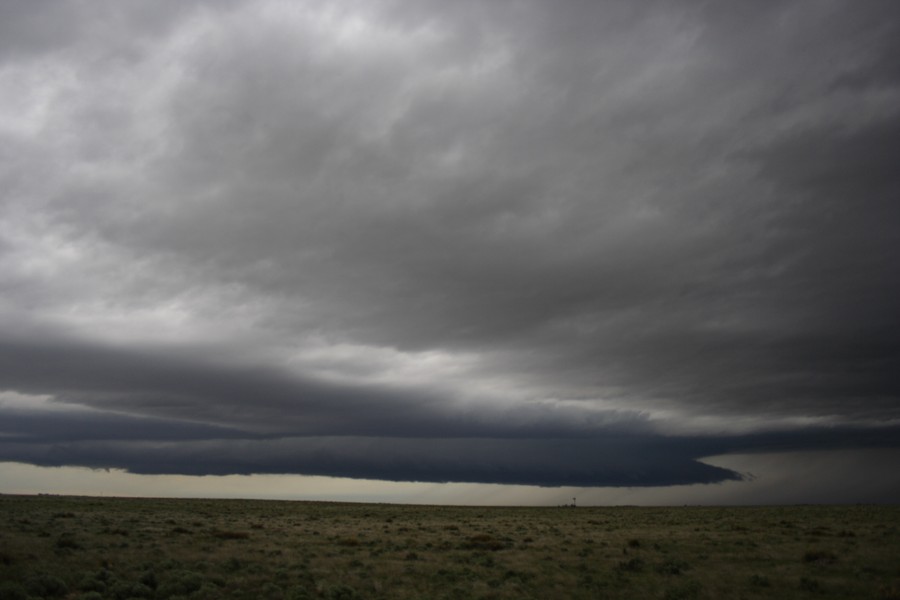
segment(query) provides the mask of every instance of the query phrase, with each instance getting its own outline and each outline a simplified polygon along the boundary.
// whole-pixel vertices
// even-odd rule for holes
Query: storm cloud
[[[729,6],[688,0],[639,4],[624,1],[292,2],[79,2],[4,2],[0,14],[0,460],[127,469],[142,473],[300,473],[390,480],[632,486],[708,483],[742,476],[697,460],[728,452],[899,447],[900,432],[900,261],[895,250],[900,214],[900,70],[900,10],[894,2],[756,2]]]

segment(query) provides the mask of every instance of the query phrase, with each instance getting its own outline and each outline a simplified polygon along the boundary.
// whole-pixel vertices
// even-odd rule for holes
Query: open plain
[[[0,495],[0,600],[36,598],[197,600],[220,598],[325,599],[378,598],[627,598],[641,599],[788,598],[900,598],[900,506],[870,506],[497,508],[192,499],[149,499]]]

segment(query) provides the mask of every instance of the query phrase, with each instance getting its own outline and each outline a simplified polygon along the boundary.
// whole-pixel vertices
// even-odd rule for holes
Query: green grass
[[[487,508],[227,500],[127,499],[44,496],[0,496],[0,600],[39,598],[165,600],[231,598],[313,599],[398,598],[579,598],[690,599],[848,598],[900,600],[900,506],[698,507],[668,508]]]

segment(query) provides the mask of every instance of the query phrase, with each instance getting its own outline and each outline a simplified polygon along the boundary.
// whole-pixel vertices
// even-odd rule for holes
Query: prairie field
[[[805,598],[900,599],[900,506],[675,507],[463,507],[236,500],[150,499],[0,495],[0,600],[38,598],[200,600],[220,598],[325,599],[399,598],[403,599],[534,598],[732,599]]]

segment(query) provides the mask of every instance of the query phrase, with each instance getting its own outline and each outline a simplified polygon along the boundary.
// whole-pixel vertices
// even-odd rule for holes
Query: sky
[[[900,502],[900,359],[900,61],[900,5],[890,0],[804,0],[744,2],[587,0],[335,1],[215,0],[3,0],[0,4],[0,492],[276,497],[429,503],[559,504],[576,495],[592,503]]]

